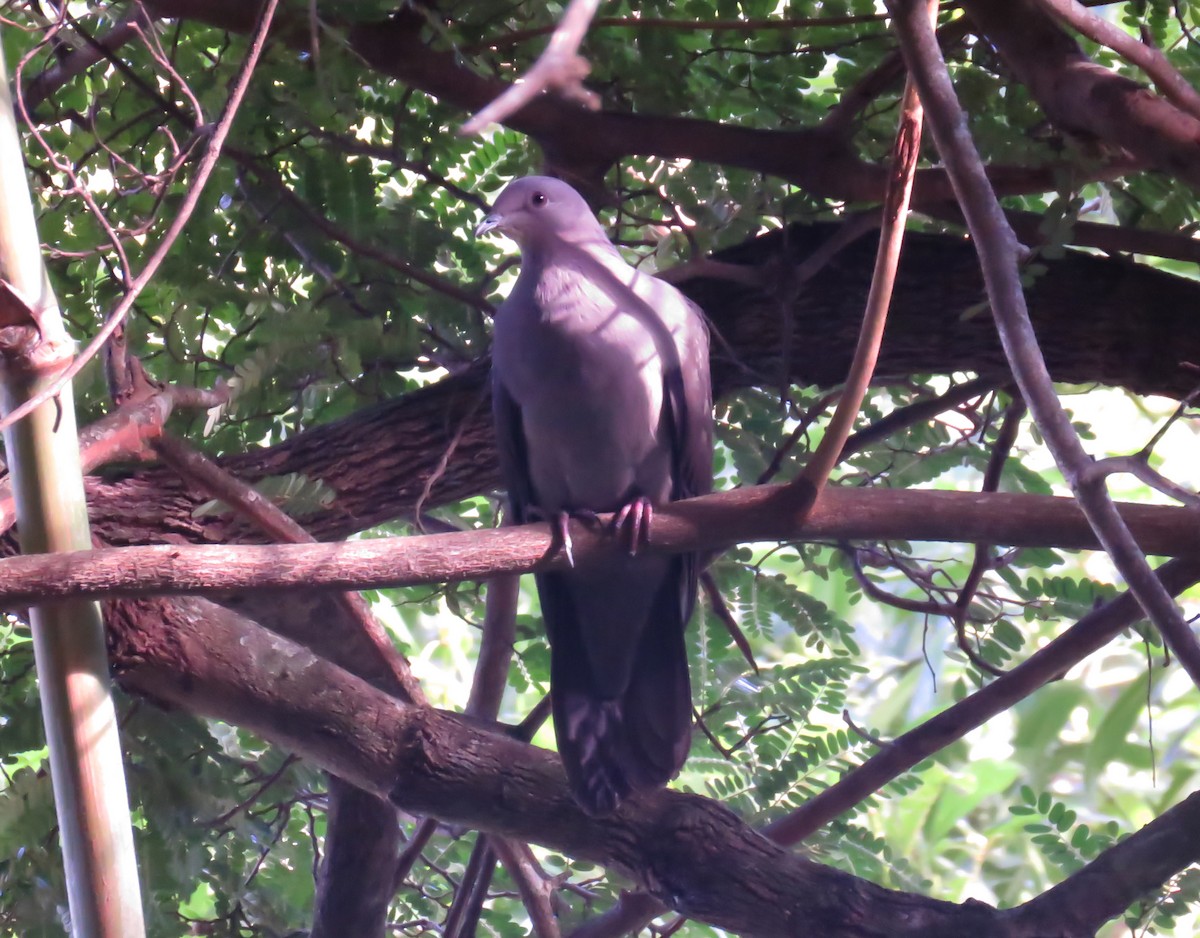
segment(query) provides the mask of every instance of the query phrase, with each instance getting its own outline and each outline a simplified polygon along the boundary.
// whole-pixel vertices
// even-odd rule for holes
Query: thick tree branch
[[[748,936],[819,934],[827,936],[948,938],[969,934],[983,938],[1044,934],[1012,927],[1013,912],[998,912],[981,903],[953,904],[891,891],[797,857],[756,834],[731,813],[704,798],[667,791],[631,800],[611,817],[599,821],[582,814],[569,796],[557,757],[455,716],[402,703],[282,638],[202,599],[121,603],[112,607],[113,659],[119,677],[128,689],[252,730],[406,810],[545,845],[624,871],[658,898],[684,914]],[[1153,849],[1157,828],[1127,839],[1133,851]],[[1115,872],[1102,881],[1105,889],[1118,888],[1122,880]],[[1172,862],[1188,862],[1187,851],[1172,850]],[[1083,935],[1081,931],[1061,930],[1054,934]],[[1171,874],[1160,862],[1157,873]]]
[[[1142,86],[1091,61],[1078,46],[1043,9],[1039,0],[963,0],[963,7],[1053,121],[1064,130],[1116,146],[1195,187],[1200,187],[1200,120]]]
[[[180,611],[196,622],[186,630],[147,635],[118,622],[117,663],[126,686],[180,706],[243,726],[294,750],[367,791],[386,797],[407,810],[544,844],[625,871],[688,914],[747,935],[783,935],[799,928],[831,936],[996,934],[995,912],[979,904],[960,906],[892,892],[791,855],[759,837],[728,811],[705,799],[666,791],[636,801],[601,823],[584,815],[570,798],[556,757],[448,714],[404,705],[296,646],[198,600],[184,600]],[[720,855],[720,864],[703,861]]]
[[[1200,120],[1200,95],[1174,67],[1163,52],[1154,46],[1140,41],[1114,24],[1090,11],[1076,0],[1037,0],[1038,4],[1056,18],[1097,42],[1110,48],[1123,58],[1140,68],[1158,87],[1163,95],[1178,107],[1186,111],[1194,118]]]
[[[1195,833],[1200,827],[1200,793],[1193,794],[1149,823],[1137,834],[1118,843],[1068,879],[1013,911],[1012,918],[1021,934],[1094,934],[1107,921],[1119,915],[1139,897],[1157,890],[1171,876],[1200,859]]]
[[[887,171],[862,160],[848,147],[841,133],[816,129],[770,131],[696,119],[607,111],[592,112],[556,97],[543,94],[506,120],[506,124],[540,143],[550,163],[581,179],[604,171],[624,156],[639,155],[692,159],[765,172],[795,183],[815,194],[842,200],[867,202],[881,199]],[[407,7],[388,20],[349,25],[344,36],[347,45],[378,73],[391,76],[464,111],[475,112],[504,92],[505,83],[473,72],[456,52],[434,49],[422,39],[423,17]],[[235,32],[248,32],[252,9],[238,0],[150,0],[146,5],[155,16],[195,20]],[[990,178],[997,191],[1007,194],[1052,191],[1058,186],[1055,168],[995,167]],[[913,204],[946,203],[954,197],[945,175],[939,168],[917,172]],[[280,25],[279,37],[306,49],[310,38],[306,23],[296,16]]]

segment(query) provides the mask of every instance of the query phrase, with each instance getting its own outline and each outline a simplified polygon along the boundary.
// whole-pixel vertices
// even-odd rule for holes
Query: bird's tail
[[[611,813],[623,799],[636,792],[659,789],[677,774],[686,759],[690,742],[692,716],[690,684],[684,634],[686,622],[680,602],[677,576],[666,577],[654,613],[639,636],[627,685],[617,697],[601,694],[576,628],[557,626],[552,644],[552,684],[554,723],[559,752],[576,802],[591,815]]]

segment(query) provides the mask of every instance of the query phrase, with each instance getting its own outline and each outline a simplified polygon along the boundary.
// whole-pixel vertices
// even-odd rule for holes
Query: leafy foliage
[[[512,277],[508,246],[471,237],[483,205],[511,178],[562,160],[584,170],[591,141],[539,156],[529,139],[508,127],[461,138],[462,107],[368,68],[348,38],[355,25],[391,18],[397,4],[284,4],[313,40],[269,47],[199,211],[127,322],[127,345],[157,383],[229,389],[229,402],[207,414],[177,414],[170,428],[222,456],[277,443],[369,405],[420,389],[486,356],[491,305]],[[711,570],[759,665],[753,671],[712,609],[691,629],[696,705],[705,729],[678,784],[764,822],[785,816],[854,771],[876,750],[1019,662],[1118,590],[1102,560],[1058,551],[898,542],[743,545],[718,558]],[[1041,892],[1200,785],[1194,690],[1166,667],[1154,636],[1139,629],[846,810],[804,843],[814,858],[894,888],[1013,905]],[[132,272],[140,271],[180,203],[201,131],[223,108],[245,37],[186,19],[155,22],[146,41],[130,42],[32,104],[26,145],[54,287],[77,338],[94,335]],[[121,702],[150,933],[284,936],[308,927],[325,821],[326,783],[319,773],[247,733],[135,700]],[[875,2],[655,1],[606,3],[582,50],[607,111],[681,117],[773,131],[815,128],[896,50]],[[745,165],[627,155],[605,176],[613,235],[647,266],[661,270],[797,220],[845,218],[862,200],[825,196]],[[65,906],[28,630],[14,618],[0,632],[0,936],[61,935]],[[978,490],[994,457],[1010,395],[990,388],[927,419],[904,421],[851,452],[838,468],[836,484]],[[724,487],[793,476],[820,438],[831,403],[819,392],[766,378],[718,402],[718,476]],[[370,601],[436,706],[465,706],[484,616],[481,590],[465,584],[374,592]],[[988,43],[969,37],[950,46],[951,70],[975,139],[989,162],[1024,167],[1090,165],[1075,141],[1053,128]],[[422,7],[421,41],[481,75],[513,80],[532,63],[561,6],[483,1]],[[1190,234],[1200,211],[1194,191],[1159,173],[1080,183],[1064,170],[1061,191],[1011,196],[1008,206],[1046,214],[1050,259],[1080,215]],[[474,840],[471,832],[438,829],[398,891],[389,916],[393,934],[436,934],[461,892]],[[0,38],[24,88],[67,53],[112,30],[123,6],[93,7],[54,21],[46,4],[12,5]],[[514,665],[500,717],[519,722],[546,693],[550,668],[534,595],[522,595]],[[1194,4],[1119,4],[1122,26],[1148,36],[1194,82],[1200,75]],[[584,921],[611,905],[626,884],[574,859],[538,850],[544,872],[572,885],[554,893],[564,927]],[[1195,933],[1200,877],[1192,867],[1129,913],[1129,927],[1159,935]],[[873,388],[858,425],[864,432],[913,405],[942,397],[970,376],[905,375]],[[999,475],[1001,490],[1037,494],[1066,491],[1027,420]],[[896,87],[855,113],[851,155],[874,165],[884,159],[895,131]],[[258,488],[302,521],[328,507],[335,492],[295,472],[259,480]],[[525,935],[530,925],[509,873],[499,869],[487,893],[479,933]],[[1115,399],[1099,392],[1072,401],[1096,456],[1129,452],[1128,437],[1105,416]],[[1156,447],[1160,468],[1187,479],[1195,430],[1181,419]],[[490,527],[498,509],[483,496],[437,509],[438,519],[463,527]],[[85,420],[112,406],[98,366],[79,385]],[[1148,438],[1170,409],[1146,403],[1137,437]],[[979,556],[985,571],[969,596],[963,589]],[[958,633],[946,609],[965,596]],[[225,506],[210,502],[196,518],[221,517]],[[397,521],[368,534],[414,530]],[[782,29],[780,15],[815,22]],[[714,934],[691,923],[680,934]]]

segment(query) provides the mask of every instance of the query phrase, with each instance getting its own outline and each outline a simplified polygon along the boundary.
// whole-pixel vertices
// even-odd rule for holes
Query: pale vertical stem
[[[73,600],[42,604],[31,609],[35,657],[68,890],[73,935],[77,938],[141,938],[144,930],[127,795],[99,606],[93,602]],[[0,275],[29,301],[34,319],[20,327],[32,337],[40,334],[40,342],[0,357],[0,407],[6,414],[50,383],[71,360],[72,351],[44,268],[4,64],[0,55]],[[22,552],[35,553],[88,549],[91,544],[70,385],[57,400],[49,400],[3,434],[15,501]]]

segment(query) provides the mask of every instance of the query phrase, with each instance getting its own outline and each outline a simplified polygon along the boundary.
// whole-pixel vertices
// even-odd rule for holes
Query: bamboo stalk
[[[72,934],[77,938],[141,938],[144,930],[127,795],[100,610],[95,602],[73,600],[37,605],[30,614],[40,695],[67,882]],[[30,307],[24,322],[16,323],[10,301],[4,338],[23,334],[24,340],[0,348],[0,409],[5,415],[47,386],[72,361],[73,345],[67,337],[42,259],[4,62],[0,51],[0,277],[13,287]],[[5,432],[4,443],[13,486],[22,553],[43,553],[91,548],[70,384],[57,400],[49,400]]]

